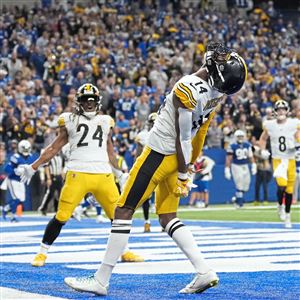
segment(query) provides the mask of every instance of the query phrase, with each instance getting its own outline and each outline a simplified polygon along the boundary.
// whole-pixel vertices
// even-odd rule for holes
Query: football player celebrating
[[[217,284],[219,279],[215,272],[209,267],[202,255],[192,234],[176,215],[180,196],[187,196],[191,187],[191,182],[188,171],[189,165],[194,163],[202,148],[209,124],[214,115],[214,111],[223,99],[225,94],[232,94],[240,90],[247,76],[247,70],[244,60],[235,52],[218,43],[209,44],[204,60],[204,64],[196,73],[182,77],[174,86],[170,93],[166,97],[164,103],[158,112],[158,116],[150,133],[147,144],[142,153],[135,162],[130,172],[118,202],[105,256],[100,267],[93,277],[65,278],[65,283],[76,290],[90,292],[100,295],[106,295],[112,271],[128,240],[134,212],[151,194],[155,189],[156,212],[159,216],[160,224],[192,263],[197,273],[193,281],[180,291],[180,293],[199,293]]]
[[[234,134],[236,142],[229,145],[227,149],[226,161],[225,174],[225,178],[229,180],[231,179],[231,170],[232,174],[234,183],[236,190],[235,197],[232,198],[235,205],[238,208],[242,207],[244,202],[244,193],[248,191],[249,189],[251,178],[248,164],[251,163],[251,174],[254,175],[257,173],[257,166],[254,160],[252,149],[252,145],[246,140],[246,135],[244,131],[240,130],[236,130]]]
[[[125,175],[118,167],[113,147],[111,135],[114,122],[110,116],[99,114],[101,106],[101,98],[97,87],[91,84],[84,84],[77,91],[75,102],[75,113],[64,113],[59,117],[58,122],[60,130],[58,135],[54,141],[43,151],[39,158],[30,165],[24,165],[23,171],[20,175],[23,182],[29,182],[32,176],[40,166],[46,163],[52,158],[69,142],[70,146],[69,158],[67,162],[67,172],[64,185],[61,192],[58,206],[58,210],[54,218],[50,220],[45,230],[41,245],[40,250],[33,260],[32,265],[36,267],[44,266],[49,248],[57,238],[63,226],[70,218],[74,210],[88,192],[92,193],[103,208],[109,219],[113,220],[114,212],[119,195],[118,189],[115,183],[112,168],[120,183]],[[122,260],[127,261],[143,261],[143,258],[129,251],[125,251],[122,256]]]
[[[285,222],[285,227],[290,228],[292,227],[291,223],[290,212],[292,201],[293,190],[296,178],[296,164],[295,160],[296,152],[299,151],[300,145],[300,123],[299,119],[288,118],[289,108],[289,104],[283,100],[278,100],[274,106],[274,111],[276,118],[273,120],[268,120],[264,122],[263,127],[264,128],[259,141],[259,145],[263,152],[267,155],[269,154],[266,149],[266,144],[269,137],[270,137],[273,169],[274,171],[273,175],[276,179],[277,186],[278,212],[280,219]],[[285,199],[285,208],[283,204],[283,199]]]

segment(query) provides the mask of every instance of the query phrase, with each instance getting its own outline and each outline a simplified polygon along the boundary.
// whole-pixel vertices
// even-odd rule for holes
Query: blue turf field
[[[280,223],[205,222],[185,221],[190,227],[196,238],[200,248],[210,264],[219,273],[220,283],[216,288],[211,289],[200,295],[181,295],[177,292],[186,285],[193,277],[193,270],[191,266],[173,242],[166,234],[161,232],[157,222],[153,221],[153,232],[146,234],[142,232],[142,221],[135,221],[130,240],[130,247],[137,252],[145,257],[145,263],[119,263],[116,268],[111,281],[108,299],[218,299],[222,300],[233,299],[288,299],[293,300],[300,299],[300,224],[295,225],[292,229],[284,229]],[[110,224],[96,224],[94,219],[86,219],[81,222],[71,220],[63,229],[61,235],[51,249],[48,258],[48,262],[44,268],[32,268],[30,262],[38,248],[45,226],[50,218],[32,217],[25,217],[17,225],[6,222],[1,222],[1,286],[28,292],[66,299],[93,299],[98,298],[89,294],[74,292],[63,283],[64,277],[88,275],[92,274],[96,269],[103,256]],[[39,299],[36,294],[32,299]],[[21,298],[17,295],[15,299]]]

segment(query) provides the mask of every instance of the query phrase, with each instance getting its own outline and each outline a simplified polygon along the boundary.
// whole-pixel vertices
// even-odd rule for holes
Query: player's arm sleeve
[[[249,150],[248,154],[249,158],[253,158],[254,157],[251,145],[249,146]]]
[[[189,84],[182,82],[178,82],[173,90],[175,94],[179,99],[180,101],[184,106],[185,107],[190,110],[194,110],[197,104],[197,102],[193,93],[193,90]]]
[[[13,175],[14,173],[15,175],[14,170],[17,166],[18,164],[18,160],[16,156],[14,155],[12,156],[11,156],[10,160],[6,165],[4,169],[4,171],[9,175]]]
[[[199,156],[202,150],[207,132],[211,121],[215,115],[215,111],[213,111],[209,116],[209,117],[206,121],[200,128],[195,136],[192,141],[192,150],[191,163],[194,163]]]
[[[192,120],[192,112],[184,108],[179,107],[178,110],[179,118],[178,122],[179,128],[179,136],[182,152],[185,162],[186,165],[189,164],[191,155],[192,147],[191,140]]]
[[[263,131],[259,139],[259,143],[258,143],[260,148],[262,149],[266,149],[267,140],[269,136],[268,129],[268,125],[265,121],[263,124]]]

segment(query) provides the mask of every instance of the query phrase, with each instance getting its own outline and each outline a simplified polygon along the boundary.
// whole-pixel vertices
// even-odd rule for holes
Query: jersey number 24
[[[78,143],[77,142],[77,147],[81,147],[88,146],[88,142],[84,142],[84,141],[88,134],[89,129],[88,125],[83,123],[84,124],[79,124],[77,128],[77,132],[79,132],[83,131],[83,133]],[[98,125],[92,137],[93,140],[98,140],[99,142],[98,146],[100,147],[102,146],[103,138],[103,131],[101,126],[99,125]]]

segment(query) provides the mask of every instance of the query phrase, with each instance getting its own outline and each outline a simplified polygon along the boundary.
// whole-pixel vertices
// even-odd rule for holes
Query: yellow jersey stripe
[[[183,105],[187,108],[192,110],[196,107],[191,103],[190,99],[186,93],[181,91],[182,90],[176,89],[175,93],[176,95],[180,100]]]
[[[191,91],[185,84],[181,83],[178,85],[185,90],[187,91],[190,96],[191,101],[195,104],[195,107],[197,103],[193,96],[192,92]]]
[[[188,100],[194,108],[196,106],[195,101],[194,103],[190,97],[190,95],[188,95]],[[178,88],[180,91],[185,93],[186,95],[187,93],[187,91],[182,88],[183,87],[178,87]]]
[[[191,104],[194,108],[196,105],[192,100],[190,97],[190,96],[187,91],[180,86],[178,86],[178,89],[183,93],[186,95],[187,95],[188,99],[187,99]]]
[[[178,86],[174,91],[176,95],[181,101],[184,106],[189,109],[194,109],[194,107],[191,102],[187,94],[181,90],[180,90]]]

